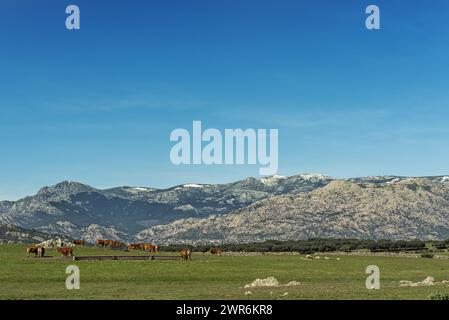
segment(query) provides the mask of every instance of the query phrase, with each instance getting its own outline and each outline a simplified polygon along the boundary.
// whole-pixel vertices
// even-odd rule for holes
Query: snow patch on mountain
[[[185,188],[201,188],[204,186],[197,184],[187,184],[183,185]]]
[[[152,190],[147,188],[141,187],[135,187],[131,189],[137,191],[142,192],[147,192]]]
[[[276,184],[279,180],[283,180],[288,178],[287,177],[278,175],[274,175],[269,177],[259,179],[259,181],[266,185],[271,185]]]
[[[298,176],[304,180],[312,181],[326,180],[331,178],[327,176],[322,174],[310,173],[312,174],[301,174]]]
[[[191,188],[196,189],[204,188],[204,186],[199,184],[185,184],[181,186],[175,188],[175,190],[182,190]]]

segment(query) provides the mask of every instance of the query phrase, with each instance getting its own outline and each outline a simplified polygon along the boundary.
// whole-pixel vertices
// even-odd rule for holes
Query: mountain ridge
[[[444,176],[417,178],[392,177],[387,178],[371,177],[342,180],[335,180],[323,187],[310,192],[293,195],[281,195],[262,200],[224,216],[213,216],[203,219],[189,219],[176,221],[170,224],[152,227],[142,231],[136,235],[136,240],[141,241],[149,238],[166,243],[204,243],[257,242],[267,240],[298,240],[323,237],[328,238],[390,239],[405,240],[419,239],[428,240],[439,240],[449,238],[449,180]]]
[[[84,238],[92,243],[98,238],[108,238],[124,241],[144,241],[166,243],[233,242],[252,242],[272,239],[287,240],[305,239],[312,237],[349,237],[377,239],[442,239],[449,236],[449,176],[402,177],[398,176],[373,176],[343,179],[336,179],[320,174],[302,174],[293,176],[275,176],[260,178],[249,178],[225,184],[183,184],[164,189],[130,186],[102,189],[95,188],[78,182],[64,181],[54,185],[41,188],[34,196],[28,196],[17,201],[0,201],[0,223],[50,234],[59,234],[68,238]]]
[[[131,238],[138,232],[149,226],[169,223],[187,217],[205,217],[216,214],[226,214],[262,199],[276,195],[309,191],[327,184],[332,178],[321,175],[298,175],[289,177],[274,176],[260,179],[250,178],[226,184],[183,184],[164,189],[145,187],[118,187],[101,190],[78,182],[64,181],[54,185],[41,188],[36,194],[13,202],[0,202],[0,223],[12,224],[20,227],[61,234],[75,238],[83,237],[90,239],[97,237],[109,237],[124,240]]]

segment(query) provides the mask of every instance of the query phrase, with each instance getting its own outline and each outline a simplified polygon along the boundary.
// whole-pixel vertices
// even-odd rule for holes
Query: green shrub
[[[430,300],[449,300],[449,293],[433,293],[429,296]]]
[[[421,253],[421,258],[426,258],[430,259],[434,258],[434,254],[430,253]]]

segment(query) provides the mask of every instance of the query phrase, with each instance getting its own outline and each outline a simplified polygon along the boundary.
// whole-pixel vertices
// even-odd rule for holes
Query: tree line
[[[368,250],[372,252],[416,252],[420,253],[428,251],[430,247],[433,250],[444,250],[449,248],[449,240],[441,241],[403,240],[370,240],[348,239],[324,239],[318,238],[316,239],[283,241],[269,240],[263,242],[243,243],[230,243],[219,245],[184,245],[180,244],[163,246],[160,248],[164,251],[178,251],[182,248],[188,248],[197,252],[207,252],[210,248],[219,247],[224,251],[235,252],[298,252],[302,254],[312,254],[316,252],[349,252],[361,250]]]

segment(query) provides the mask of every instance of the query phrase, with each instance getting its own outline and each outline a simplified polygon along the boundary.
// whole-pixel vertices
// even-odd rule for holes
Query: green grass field
[[[213,256],[194,252],[192,261],[60,261],[31,258],[26,257],[25,245],[0,245],[0,299],[427,299],[432,292],[449,293],[449,287],[445,285],[426,287],[399,287],[399,280],[421,281],[428,276],[433,276],[436,281],[449,280],[449,260],[395,257],[354,256],[346,255],[337,256],[330,255],[331,260],[321,260],[305,261],[298,255]],[[292,281],[300,281],[301,285],[292,287],[282,286],[245,289],[244,285],[258,278],[265,278],[271,276],[275,276],[282,285]],[[368,265],[378,265],[381,273],[381,290],[367,290],[365,286],[365,270]],[[80,268],[81,290],[67,290],[65,286],[65,267],[74,264]],[[138,252],[120,252],[88,247],[75,249],[76,255],[89,255],[138,254]],[[57,255],[54,250],[48,250],[47,255]],[[253,295],[244,295],[249,289]]]

